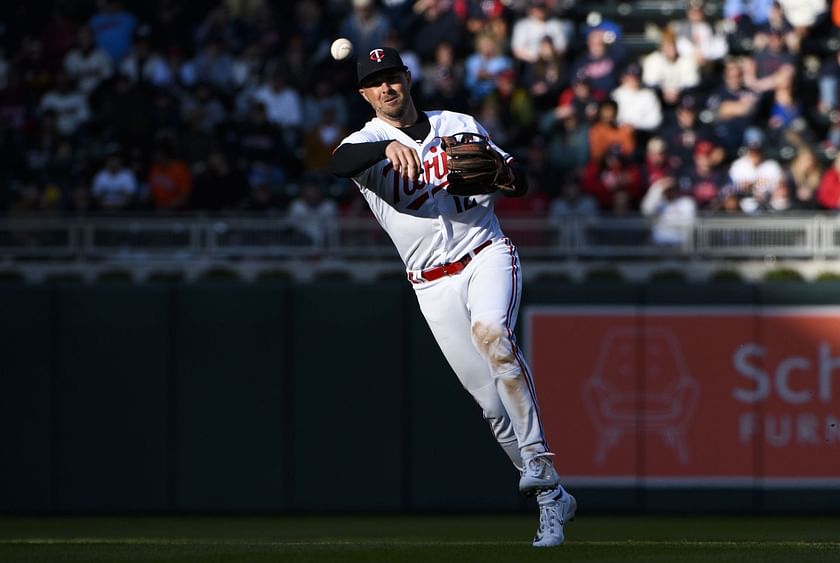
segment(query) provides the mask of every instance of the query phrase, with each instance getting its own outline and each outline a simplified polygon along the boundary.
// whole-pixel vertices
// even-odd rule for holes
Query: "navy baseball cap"
[[[357,78],[360,85],[365,79],[374,74],[382,71],[397,68],[406,71],[407,67],[403,62],[397,50],[389,47],[374,48],[369,53],[360,55],[357,61]]]

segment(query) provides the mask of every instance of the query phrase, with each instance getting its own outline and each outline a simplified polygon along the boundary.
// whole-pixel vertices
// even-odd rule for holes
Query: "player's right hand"
[[[411,178],[417,178],[421,173],[423,168],[417,151],[413,148],[394,140],[385,148],[385,155],[392,164],[396,172],[401,175]]]

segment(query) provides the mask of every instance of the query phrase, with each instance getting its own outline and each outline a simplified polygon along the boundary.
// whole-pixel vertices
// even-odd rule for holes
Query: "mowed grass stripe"
[[[0,545],[166,545],[227,546],[270,547],[343,546],[386,547],[465,546],[506,546],[531,545],[525,541],[469,541],[394,539],[388,540],[344,539],[311,541],[242,539],[242,540],[209,540],[187,538],[22,538],[20,539],[0,539]],[[576,540],[570,539],[566,545],[595,546],[682,547],[748,547],[752,546],[781,547],[823,547],[829,549],[840,549],[840,542],[810,541],[727,541],[705,540]]]

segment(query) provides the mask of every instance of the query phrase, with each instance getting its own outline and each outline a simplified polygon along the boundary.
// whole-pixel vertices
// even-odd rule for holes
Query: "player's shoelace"
[[[554,536],[556,526],[560,520],[559,509],[559,502],[555,501],[554,502],[540,506],[540,513],[539,532],[538,537],[542,538],[547,533]]]

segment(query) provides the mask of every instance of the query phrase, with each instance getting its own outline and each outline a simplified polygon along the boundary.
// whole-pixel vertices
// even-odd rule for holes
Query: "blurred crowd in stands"
[[[412,73],[414,97],[420,109],[447,109],[472,113],[526,167],[532,190],[525,199],[500,198],[499,214],[562,217],[572,214],[647,215],[678,223],[702,213],[758,214],[840,208],[840,0],[701,0],[625,2],[570,0],[33,0],[0,6],[0,208],[3,214],[260,211],[307,220],[363,212],[364,203],[351,183],[328,176],[325,163],[340,140],[373,116],[356,91],[354,61],[332,61],[328,47],[335,37],[349,37],[359,53],[384,44],[398,48]],[[659,229],[665,243],[670,231]]]

